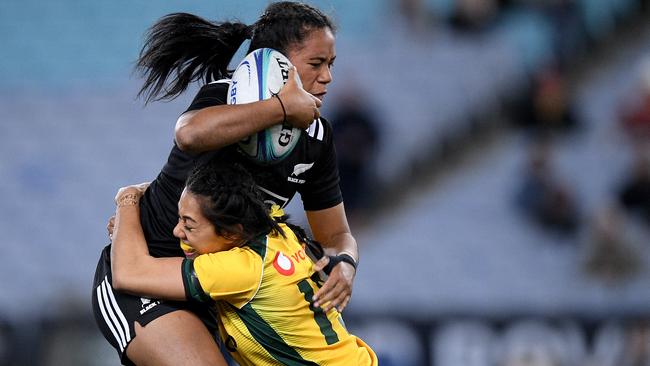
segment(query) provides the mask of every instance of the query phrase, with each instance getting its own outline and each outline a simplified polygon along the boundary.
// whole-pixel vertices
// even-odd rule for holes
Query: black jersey
[[[150,185],[141,201],[141,221],[151,255],[156,257],[169,256],[183,256],[178,240],[173,237],[172,231],[178,220],[177,205],[187,177],[195,165],[214,159],[221,159],[242,165],[250,172],[264,196],[267,203],[286,206],[296,192],[300,193],[305,210],[318,210],[330,208],[342,202],[336,158],[332,136],[332,128],[325,119],[319,118],[306,130],[302,131],[298,143],[287,157],[281,161],[263,165],[249,158],[239,151],[236,144],[212,152],[194,155],[182,151],[174,144],[167,162],[158,176]],[[216,82],[203,86],[193,101],[187,111],[197,110],[211,106],[225,104],[228,86],[228,82]]]

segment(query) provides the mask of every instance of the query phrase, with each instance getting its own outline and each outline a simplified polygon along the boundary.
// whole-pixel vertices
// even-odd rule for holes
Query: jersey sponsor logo
[[[274,268],[281,274],[287,276],[292,275],[295,271],[295,265],[300,263],[308,258],[305,251],[304,247],[299,250],[293,253],[288,256],[280,251],[277,252],[275,257],[273,263]]]
[[[294,166],[294,169],[292,173],[287,179],[290,183],[291,182],[299,184],[304,184],[306,181],[303,179],[298,178],[297,176],[302,174],[313,167],[314,163],[306,164],[302,163]]]
[[[273,264],[274,268],[281,274],[285,276],[291,276],[295,271],[295,266],[293,262],[290,257],[284,255],[282,252],[278,251],[274,259]]]
[[[142,308],[140,311],[140,315],[144,314],[152,308],[160,304],[159,300],[152,301],[151,299],[145,298],[140,298],[142,304]]]
[[[307,258],[305,250],[303,244],[303,248],[300,250],[292,254],[291,253],[291,257],[295,263],[299,263]]]

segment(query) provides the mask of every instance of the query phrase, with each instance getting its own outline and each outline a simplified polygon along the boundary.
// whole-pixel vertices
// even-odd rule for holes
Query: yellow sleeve
[[[263,263],[261,257],[250,249],[245,248],[235,248],[228,251],[200,255],[194,259],[194,270],[204,293],[214,300],[224,300],[239,308],[252,299],[259,287],[262,275]]]

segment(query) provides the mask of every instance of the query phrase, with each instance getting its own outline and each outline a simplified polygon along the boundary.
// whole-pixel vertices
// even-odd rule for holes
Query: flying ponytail
[[[169,100],[173,99],[183,92],[191,82],[210,77],[216,79],[229,77],[230,73],[227,67],[234,54],[245,40],[251,38],[251,27],[239,22],[232,22],[214,23],[194,15],[186,13],[174,13],[165,16],[155,23],[148,32],[137,62],[136,69],[145,80],[137,96],[145,98],[145,103],[158,100]]]

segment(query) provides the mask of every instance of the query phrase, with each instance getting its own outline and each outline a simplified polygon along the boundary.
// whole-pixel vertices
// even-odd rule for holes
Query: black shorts
[[[111,245],[109,244],[103,250],[99,259],[93,283],[92,306],[95,319],[103,335],[112,346],[117,350],[123,365],[133,365],[126,355],[126,349],[131,340],[135,338],[134,322],[138,322],[141,326],[145,326],[150,322],[159,317],[177,310],[190,310],[201,319],[215,339],[218,337],[216,319],[207,306],[193,303],[143,298],[113,290],[110,257]]]

